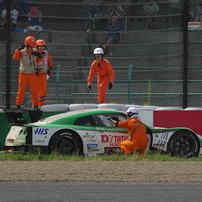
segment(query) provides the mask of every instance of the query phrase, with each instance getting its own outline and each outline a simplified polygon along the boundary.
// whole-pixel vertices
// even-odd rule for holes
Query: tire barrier
[[[58,111],[65,112],[69,110],[69,105],[67,104],[55,104],[51,105],[45,105],[41,106],[41,111],[46,112],[50,112],[57,111],[60,112]]]
[[[97,104],[70,104],[69,107],[69,111],[82,110],[89,109],[93,109],[97,108]]]

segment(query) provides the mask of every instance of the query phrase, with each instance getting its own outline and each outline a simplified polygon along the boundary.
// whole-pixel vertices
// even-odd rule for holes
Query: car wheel
[[[186,130],[180,130],[182,131],[178,131],[172,135],[168,143],[168,153],[172,155],[170,156],[188,157],[194,157],[199,155],[199,144],[198,139],[196,135],[190,131]]]
[[[49,151],[50,153],[54,151],[55,151],[59,154],[65,155],[69,155],[82,154],[82,143],[77,134],[71,131],[64,130],[58,132],[51,138],[49,146]]]

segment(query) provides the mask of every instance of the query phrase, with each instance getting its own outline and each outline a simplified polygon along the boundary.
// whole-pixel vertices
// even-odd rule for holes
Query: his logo
[[[49,128],[38,128],[34,130],[34,134],[37,135],[47,135]]]

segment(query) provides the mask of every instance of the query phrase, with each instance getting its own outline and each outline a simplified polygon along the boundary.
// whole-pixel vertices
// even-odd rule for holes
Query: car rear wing
[[[42,111],[30,110],[25,110],[9,109],[1,109],[5,112],[8,123],[25,124],[29,123],[28,122],[23,115],[23,114],[28,113],[29,115],[29,116],[31,123],[36,122],[39,120],[42,115],[43,112]]]

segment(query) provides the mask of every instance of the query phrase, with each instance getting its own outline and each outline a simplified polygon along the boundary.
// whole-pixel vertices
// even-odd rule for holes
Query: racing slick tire
[[[97,108],[97,104],[70,104],[69,107],[69,111],[82,110],[89,109],[93,109]]]
[[[168,143],[167,151],[171,156],[182,157],[195,157],[199,155],[199,149],[200,151],[199,143],[198,139],[196,135],[190,131],[186,130],[182,130],[178,131],[172,135]]]
[[[51,139],[49,145],[49,153],[54,152],[54,151],[58,153],[58,154],[65,155],[74,155],[79,154],[80,156],[83,152],[82,142],[78,135],[72,131],[66,130],[63,130],[56,132]]]

